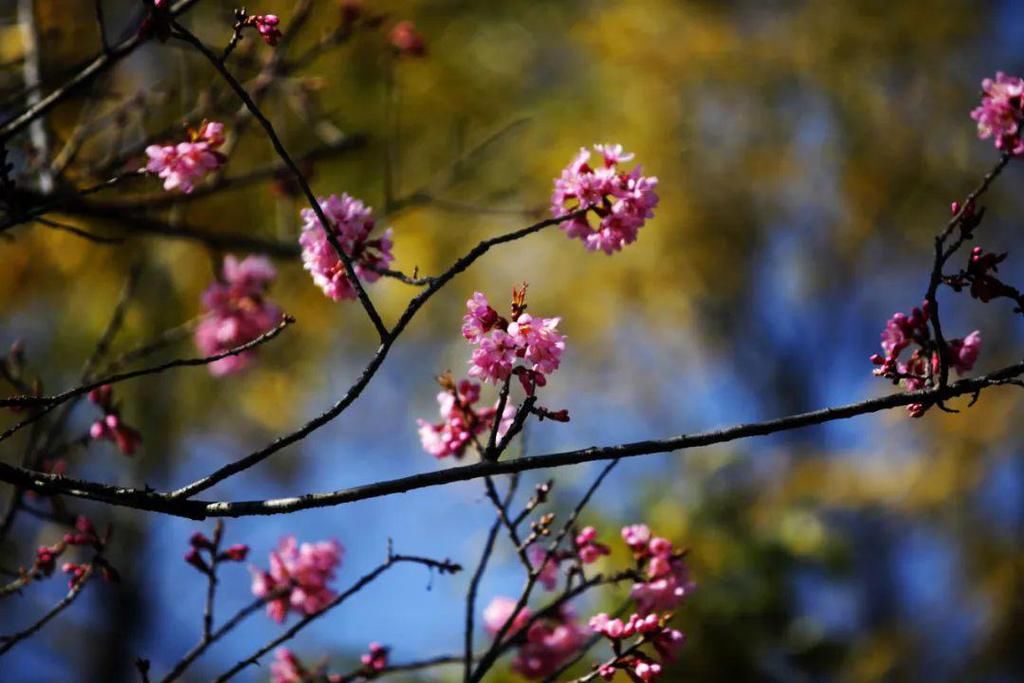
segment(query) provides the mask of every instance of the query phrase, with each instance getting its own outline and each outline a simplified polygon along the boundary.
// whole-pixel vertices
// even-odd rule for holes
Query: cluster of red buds
[[[190,539],[190,547],[184,557],[185,561],[206,575],[212,575],[217,564],[224,561],[243,562],[247,557],[250,548],[244,544],[234,544],[222,550],[220,549],[223,533],[223,525],[218,523],[215,528],[212,540],[201,532],[195,532]]]
[[[69,575],[69,588],[75,589],[93,570],[98,570],[103,578],[109,582],[116,582],[120,580],[119,574],[100,554],[105,548],[109,540],[110,533],[109,528],[102,538],[97,532],[91,520],[80,514],[76,519],[73,529],[64,535],[62,543],[52,546],[37,549],[37,561],[44,559],[53,563],[60,554],[69,546],[89,547],[97,553],[90,562],[85,563],[65,562],[61,568],[64,573]],[[48,574],[54,569],[50,564]]]
[[[142,441],[141,434],[135,429],[123,422],[119,409],[114,403],[111,385],[104,385],[89,392],[89,400],[99,407],[104,413],[103,418],[94,422],[90,428],[89,434],[92,439],[97,440],[105,439],[114,442],[121,453],[129,456],[135,453]]]

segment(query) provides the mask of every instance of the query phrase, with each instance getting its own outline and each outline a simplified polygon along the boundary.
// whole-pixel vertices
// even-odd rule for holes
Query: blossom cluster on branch
[[[660,676],[663,661],[671,661],[684,641],[682,633],[668,626],[672,613],[694,590],[684,552],[676,549],[669,540],[652,535],[647,525],[632,525],[622,528],[622,538],[632,554],[634,566],[623,575],[635,579],[630,594],[636,610],[626,621],[601,612],[588,619],[589,630],[610,640],[615,656],[597,667],[598,674],[610,680],[616,670],[626,670],[648,682]],[[587,639],[587,628],[580,624],[570,606],[561,601],[537,614],[508,596],[496,596],[483,612],[484,627],[494,636],[504,632],[517,649],[512,668],[527,678],[538,679],[550,676],[578,653]],[[611,553],[609,547],[597,541],[597,529],[586,527],[572,537],[571,549],[556,548],[532,554],[535,576],[549,591],[554,589],[563,572],[570,582],[584,572],[583,567]],[[626,640],[635,637],[635,642],[626,644]],[[653,647],[653,656],[646,647]]]

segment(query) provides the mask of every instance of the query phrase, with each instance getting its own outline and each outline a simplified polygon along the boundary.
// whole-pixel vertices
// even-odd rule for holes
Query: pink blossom
[[[324,541],[298,545],[293,535],[282,539],[276,551],[271,552],[269,572],[252,567],[252,593],[258,597],[267,598],[279,590],[284,592],[267,603],[267,614],[276,621],[283,622],[289,609],[303,615],[315,614],[326,606],[337,594],[326,584],[335,578],[335,572],[342,560],[343,549],[337,541]]]
[[[683,558],[674,556],[652,558],[646,581],[635,583],[631,591],[631,596],[636,603],[638,611],[643,614],[664,610],[671,610],[679,604],[692,592],[694,585],[690,577],[688,568]]]
[[[483,621],[485,629],[492,635],[499,633],[507,622],[511,619],[517,603],[514,599],[504,596],[496,596],[483,611]],[[516,614],[515,619],[509,629],[509,633],[514,633],[520,630],[529,620],[532,614],[528,608],[525,607]]]
[[[488,335],[478,340],[478,347],[472,352],[468,374],[484,381],[490,381],[498,384],[509,378],[517,358],[520,347],[513,338],[501,330],[494,330]]]
[[[259,15],[251,17],[252,24],[256,26],[258,31],[266,44],[272,46],[276,46],[282,35],[278,27],[279,23],[278,16],[271,14],[267,15]]]
[[[196,328],[194,343],[204,356],[215,355],[252,341],[273,329],[281,320],[281,310],[266,298],[266,294],[277,273],[265,257],[250,256],[239,262],[232,254],[224,258],[222,281],[212,282],[201,298],[207,314]],[[251,349],[225,357],[208,364],[209,372],[216,377],[239,371],[248,366],[255,356],[256,350]]]
[[[330,223],[329,228],[340,244],[344,253],[351,259],[356,274],[362,280],[372,283],[379,279],[381,270],[386,269],[393,260],[391,250],[393,245],[391,229],[386,230],[381,237],[373,239],[368,238],[375,225],[371,209],[358,200],[344,193],[339,197],[332,194],[328,198],[319,200],[320,207]],[[311,209],[303,209],[301,213],[304,222],[299,241],[302,247],[302,257],[304,268],[310,272],[315,284],[330,298],[335,300],[356,298],[357,294],[348,278],[345,268],[321,226],[315,212]]]
[[[983,94],[981,105],[971,112],[971,116],[977,123],[979,137],[983,139],[995,137],[995,147],[1004,152],[1015,155],[1024,154],[1024,140],[1021,135],[1021,125],[1024,120],[1024,103],[1021,98],[1024,94],[1024,80],[1018,77],[1008,76],[1002,72],[997,72],[995,79],[984,79],[982,83]]]
[[[125,455],[133,455],[142,443],[141,433],[124,423],[116,413],[108,413],[104,418],[93,423],[90,428],[90,437],[95,440],[108,440],[113,442],[121,453]]]
[[[690,594],[694,588],[685,559],[684,553],[676,550],[671,542],[664,538],[652,537],[648,528],[642,524],[624,527],[622,531],[623,538],[644,570],[644,581],[634,583],[630,595],[636,601],[638,614],[642,616],[659,611],[671,610]]]
[[[682,633],[667,626],[672,614],[667,612],[659,615],[652,613],[634,613],[626,620],[611,617],[605,613],[600,613],[589,619],[589,625],[592,631],[604,636],[613,642],[614,651],[618,653],[625,649],[621,641],[638,636],[637,644],[651,644],[663,662],[673,660],[685,639]],[[610,681],[616,669],[632,670],[643,680],[654,680],[661,672],[661,666],[647,654],[637,651],[635,655],[619,656],[601,666],[600,675]]]
[[[508,334],[515,341],[517,349],[522,349],[521,355],[531,364],[531,369],[546,375],[552,374],[559,367],[561,356],[565,348],[565,337],[556,330],[561,318],[534,318],[528,314],[523,314],[507,326]]]
[[[603,166],[595,169],[588,164],[591,152],[584,147],[555,182],[551,210],[556,219],[583,209],[590,209],[600,218],[597,227],[592,227],[588,215],[579,216],[561,223],[562,230],[570,237],[581,239],[588,250],[601,250],[610,255],[636,240],[638,231],[653,214],[653,209],[659,204],[656,192],[657,178],[642,175],[642,168],[638,166],[628,173],[619,169],[618,164],[632,160],[633,155],[624,153],[621,145],[595,145],[594,149],[601,155]]]
[[[548,591],[555,590],[560,575],[559,568],[559,561],[556,555],[552,554],[550,558],[547,549],[537,544],[532,544],[529,549],[529,557],[534,568],[540,567],[537,579]]]
[[[980,332],[976,330],[963,339],[952,339],[947,342],[947,350],[950,367],[956,370],[958,374],[969,372],[973,367],[980,353],[982,342]]]
[[[305,679],[307,672],[293,652],[286,648],[278,648],[275,652],[275,661],[270,664],[271,679],[272,683],[302,683]]]
[[[626,544],[635,552],[641,548],[646,554],[646,547],[650,540],[650,530],[646,525],[640,524],[623,527],[621,534]]]
[[[190,140],[171,145],[150,145],[145,150],[149,160],[144,170],[153,173],[164,179],[163,188],[168,191],[176,189],[189,194],[194,188],[195,183],[211,172],[216,170],[226,162],[226,157],[215,149],[224,143],[223,124],[215,122],[204,122],[199,131],[189,131]]]
[[[634,668],[634,672],[640,680],[646,682],[655,680],[661,673],[661,667],[658,663],[646,661],[641,659],[637,661]]]
[[[512,663],[512,669],[529,679],[539,679],[549,676],[578,651],[586,639],[586,631],[577,624],[573,615],[568,609],[564,609],[553,616],[536,622],[527,631],[525,641],[518,649]]]
[[[485,295],[476,291],[466,304],[467,310],[462,328],[462,334],[469,341],[475,343],[479,341],[481,337],[492,329],[499,319],[498,312],[491,308]]]
[[[870,359],[875,366],[874,374],[903,385],[908,391],[918,391],[932,384],[940,371],[939,355],[928,325],[930,317],[927,302],[919,308],[914,308],[909,316],[902,313],[896,313],[889,320],[881,335],[881,346],[886,355],[874,354]],[[954,338],[946,342],[945,356],[947,365],[961,374],[971,370],[981,351],[981,332],[975,331],[963,339]],[[968,271],[951,285],[955,288],[963,287],[967,277],[982,277],[1001,260],[998,256],[989,259],[981,250],[974,250]],[[928,409],[931,404],[916,403],[906,406],[910,417],[921,417]],[[910,346],[916,347],[905,361],[901,359],[902,352]],[[1012,290],[1011,296],[1016,296],[1016,290]],[[996,279],[997,285],[1003,285]]]
[[[463,320],[462,335],[476,346],[471,355],[469,376],[497,384],[502,383],[514,373],[529,376],[524,385],[530,393],[534,385],[543,386],[548,376],[557,370],[566,347],[565,336],[557,330],[561,318],[541,318],[525,313],[525,285],[523,290],[515,290],[511,322],[500,316],[489,304],[485,295],[477,291],[467,303],[467,312]]]
[[[388,666],[388,660],[389,648],[383,646],[375,642],[371,642],[368,647],[369,652],[362,655],[360,659],[363,665],[365,670],[375,673],[382,671]]]
[[[473,407],[480,399],[480,384],[468,380],[462,380],[458,384],[448,387],[437,395],[440,411],[441,422],[430,423],[422,419],[418,420],[419,434],[424,450],[439,459],[450,456],[460,459],[474,442],[474,437],[489,436],[497,411],[497,406],[482,408]],[[506,402],[497,433],[499,440],[507,432],[516,413],[516,406]]]
[[[593,526],[587,526],[575,538],[575,546],[578,557],[583,564],[590,564],[598,560],[602,556],[610,554],[610,550],[606,545],[596,542],[597,531]]]

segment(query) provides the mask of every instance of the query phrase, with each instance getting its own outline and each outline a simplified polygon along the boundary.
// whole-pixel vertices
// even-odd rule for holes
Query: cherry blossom
[[[597,227],[592,226],[588,215],[577,216],[561,224],[561,228],[568,236],[582,240],[589,251],[601,250],[608,254],[614,253],[636,240],[639,229],[651,218],[659,200],[655,191],[658,181],[655,177],[644,176],[639,165],[627,172],[619,168],[619,164],[631,161],[634,155],[625,153],[620,145],[595,145],[594,149],[602,157],[602,165],[595,169],[589,163],[591,152],[584,147],[555,181],[551,210],[554,217],[559,218],[583,209],[590,209],[599,219]]]
[[[610,549],[606,545],[596,542],[597,530],[591,526],[586,527],[575,537],[574,542],[577,554],[582,564],[590,564],[597,561],[600,557],[610,554]]]
[[[585,629],[577,624],[571,611],[566,607],[551,616],[537,621],[529,627],[525,635],[525,641],[518,649],[512,661],[512,669],[529,679],[539,679],[544,678],[555,672],[561,665],[575,654],[584,643],[587,635]]]
[[[535,317],[525,312],[525,287],[514,291],[510,319],[503,318],[489,304],[485,295],[476,291],[468,301],[462,329],[463,336],[476,346],[471,355],[469,375],[496,384],[502,383],[513,374],[517,374],[527,393],[532,395],[535,387],[546,385],[546,377],[557,370],[566,347],[565,336],[556,329],[561,319]]]
[[[496,635],[512,617],[517,601],[505,596],[496,596],[483,611],[483,621],[485,629],[492,635]],[[518,612],[509,632],[514,633],[520,630],[529,620],[532,614],[528,608],[524,608]]]
[[[226,163],[226,157],[215,149],[224,143],[224,127],[222,123],[205,121],[199,130],[189,130],[189,140],[172,145],[150,145],[145,150],[149,160],[144,170],[156,174],[165,180],[163,186],[166,191],[177,190],[186,193],[191,193],[196,182]]]
[[[693,590],[695,585],[691,579],[685,559],[685,553],[676,550],[671,542],[663,538],[650,536],[646,527],[634,525],[626,527],[622,530],[622,534],[642,570],[644,580],[634,583],[631,590],[631,596],[636,603],[638,615],[647,615],[658,611],[671,610],[683,601]]]
[[[292,535],[281,540],[277,549],[270,554],[270,570],[266,571],[252,567],[252,591],[255,596],[265,598],[273,596],[280,590],[284,593],[269,600],[266,614],[276,621],[283,622],[289,609],[303,615],[315,614],[325,607],[337,594],[327,584],[335,578],[335,572],[342,560],[343,550],[337,540],[298,544]]]
[[[538,544],[532,544],[529,549],[529,556],[532,564],[535,568],[540,567],[537,578],[547,591],[555,590],[560,575],[558,553],[550,554],[547,549]]]
[[[995,145],[1000,151],[1015,155],[1024,154],[1024,141],[1021,134],[1021,126],[1024,121],[1024,79],[998,72],[994,79],[987,78],[982,81],[983,94],[981,104],[971,112],[971,117],[977,122],[978,136],[983,139],[994,138]]]
[[[361,280],[372,283],[379,279],[381,270],[386,269],[393,260],[392,249],[392,230],[388,229],[380,237],[369,239],[375,225],[371,209],[358,200],[344,193],[339,197],[333,194],[319,201],[320,207],[330,223],[329,228],[340,244],[344,252],[352,261],[355,272]],[[316,285],[332,300],[355,299],[357,294],[336,251],[328,239],[314,211],[308,208],[302,210],[303,227],[299,240],[301,246],[304,268],[309,271]]]
[[[885,355],[873,354],[870,359],[876,367],[874,374],[902,384],[908,391],[916,391],[927,387],[940,372],[939,355],[929,329],[930,311],[926,301],[920,308],[914,308],[910,315],[896,313],[890,318],[881,334],[881,345]],[[980,332],[975,330],[964,338],[953,338],[946,340],[944,356],[948,367],[961,374],[971,371],[980,354],[982,341]],[[921,417],[927,410],[929,405],[917,403],[908,406],[907,410],[912,417]],[[902,352],[912,346],[916,347],[905,361],[901,358]]]
[[[672,661],[685,641],[684,635],[679,631],[668,626],[672,613],[646,614],[634,613],[625,620],[610,617],[607,613],[600,613],[591,618],[588,624],[593,632],[600,634],[612,642],[616,657],[599,665],[599,675],[606,680],[612,680],[617,670],[631,671],[639,680],[654,681],[662,674],[662,665],[641,649],[641,645],[651,645],[663,662]],[[623,640],[637,638],[629,647],[624,645]]]
[[[239,262],[232,254],[224,258],[222,280],[211,284],[201,298],[207,313],[196,328],[195,343],[200,352],[207,356],[218,354],[253,340],[273,329],[281,321],[282,311],[265,297],[277,272],[265,257],[249,256]],[[242,370],[250,364],[257,354],[254,348],[225,357],[208,364],[208,371],[215,376],[221,376]]]
[[[480,400],[480,384],[469,380],[462,380],[456,385],[448,376],[441,378],[444,389],[436,395],[440,410],[441,422],[430,423],[422,419],[418,420],[420,440],[424,450],[438,458],[452,457],[461,458],[474,442],[474,437],[488,435],[493,427],[497,406],[482,408],[473,407]],[[497,435],[499,439],[508,431],[516,412],[515,405],[507,403],[502,414]]]

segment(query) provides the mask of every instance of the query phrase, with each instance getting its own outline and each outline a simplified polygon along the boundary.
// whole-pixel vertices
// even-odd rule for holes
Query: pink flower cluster
[[[596,562],[601,556],[610,555],[610,550],[608,546],[596,541],[597,535],[596,529],[592,526],[587,526],[574,538],[574,544],[577,555],[582,564],[590,564]]]
[[[607,613],[599,613],[590,619],[589,625],[594,632],[602,635],[611,641],[616,652],[627,650],[622,645],[622,640],[637,636],[637,645],[650,644],[664,662],[673,660],[686,637],[679,631],[668,626],[671,613],[666,613],[661,615],[649,614],[644,616],[634,613],[626,621],[616,618],[611,618]],[[612,661],[602,664],[599,668],[599,675],[608,681],[614,677],[616,670],[624,670],[632,672],[638,679],[646,682],[656,680],[663,671],[660,663],[636,648],[633,654],[615,657]]]
[[[249,17],[247,21],[248,24],[256,27],[260,35],[266,44],[270,46],[276,46],[282,36],[282,32],[278,28],[280,21],[278,16],[271,14],[266,15],[257,15]]]
[[[142,440],[141,434],[135,429],[124,423],[120,416],[118,407],[114,403],[111,385],[104,385],[90,391],[88,395],[89,400],[100,408],[104,414],[103,418],[94,422],[90,427],[89,434],[93,440],[109,440],[116,444],[119,451],[125,455],[133,455],[141,444]]]
[[[375,642],[371,642],[368,647],[368,652],[361,655],[360,659],[364,670],[369,676],[380,672],[387,668],[388,662],[389,648]]]
[[[55,546],[37,549],[37,562],[41,560],[45,561],[54,562],[59,554],[58,549],[63,550],[62,546],[81,546],[90,547],[98,553],[103,550],[109,538],[109,530],[101,539],[90,519],[82,515],[77,515],[73,530],[64,535],[62,543]],[[65,562],[61,567],[62,572],[69,575],[69,588],[75,588],[93,568],[97,569],[105,580],[109,582],[119,582],[119,574],[107,561],[97,554],[91,563],[83,563]],[[48,569],[52,571],[52,566]]]
[[[1014,155],[1024,155],[1024,141],[1021,134],[1021,127],[1024,120],[1024,79],[997,72],[995,79],[986,78],[982,82],[983,94],[981,104],[971,112],[971,116],[977,123],[979,137],[983,139],[994,137],[995,147],[1003,152]]]
[[[514,291],[511,315],[509,321],[502,317],[490,306],[485,295],[477,291],[467,303],[467,310],[462,328],[462,335],[477,347],[472,353],[469,375],[496,384],[502,383],[513,374],[517,375],[527,395],[533,395],[535,388],[546,385],[546,377],[558,369],[566,345],[564,336],[557,329],[560,318],[536,318],[525,312],[525,287]]]
[[[602,158],[602,164],[596,169],[589,164],[591,152],[583,147],[575,158],[555,181],[551,210],[554,217],[559,218],[587,208],[600,219],[596,228],[591,225],[588,215],[577,216],[560,225],[569,237],[581,239],[588,250],[601,250],[608,254],[616,252],[636,240],[638,232],[648,218],[652,218],[659,199],[655,191],[658,182],[657,178],[642,175],[642,169],[638,164],[628,173],[618,168],[619,164],[632,160],[634,155],[625,153],[620,145],[595,145],[594,148]]]
[[[902,313],[896,313],[890,318],[881,334],[881,345],[885,355],[873,354],[870,359],[876,367],[873,374],[889,379],[895,383],[902,381],[906,390],[913,391],[924,389],[939,372],[940,366],[939,354],[935,350],[928,324],[930,318],[929,307],[926,301],[920,308],[914,308],[909,316]],[[975,330],[964,338],[947,339],[945,358],[948,367],[963,375],[972,369],[980,354],[982,339],[979,331]],[[908,411],[912,417],[920,417],[927,409],[927,405],[914,403],[908,406]],[[906,362],[900,359],[902,352],[913,344],[917,346]]]
[[[959,292],[968,287],[970,295],[985,304],[997,298],[1008,298],[1016,304],[1015,312],[1024,312],[1024,294],[1014,287],[1002,281],[998,275],[998,266],[1007,258],[1008,254],[987,252],[981,247],[974,247],[971,251],[966,269],[954,276],[947,276],[944,281],[955,291]]]
[[[480,384],[467,380],[460,381],[457,386],[447,378],[443,379],[445,387],[437,396],[440,409],[441,422],[430,423],[422,419],[418,420],[420,438],[424,450],[439,459],[450,456],[461,458],[474,439],[482,434],[488,434],[493,427],[497,406],[482,408],[473,407],[480,399]],[[508,403],[502,414],[497,435],[499,439],[507,432],[516,413],[516,407]]]
[[[283,622],[289,609],[303,615],[315,614],[325,607],[337,594],[327,585],[335,578],[335,572],[342,560],[343,550],[337,540],[298,544],[293,536],[283,538],[276,550],[270,554],[270,570],[265,571],[252,567],[252,591],[255,596],[268,599],[267,614],[277,622]]]
[[[512,619],[517,601],[507,596],[496,596],[483,611],[483,621],[485,629],[492,635],[499,633],[507,622]],[[515,614],[515,618],[508,632],[513,634],[521,630],[529,620],[531,615],[530,610],[525,607]]]
[[[573,551],[557,550],[550,552],[541,545],[536,542],[529,547],[529,557],[534,567],[538,567],[537,580],[549,591],[555,589],[560,575],[560,566],[562,562],[575,559],[582,565],[595,563],[600,557],[611,554],[607,545],[597,542],[597,531],[593,526],[587,526],[574,537]]]
[[[533,616],[529,609],[525,608],[516,614],[508,633],[522,640],[512,664],[513,670],[530,679],[540,679],[552,674],[566,661],[576,653],[586,640],[586,631],[577,623],[572,612],[565,608],[549,617],[535,620],[527,627]],[[501,596],[494,598],[484,612],[484,627],[495,636],[513,616],[516,602],[510,598]]]
[[[149,160],[144,170],[153,173],[164,179],[163,188],[168,191],[177,190],[186,193],[192,192],[195,184],[206,175],[222,166],[226,161],[226,157],[215,149],[224,143],[224,127],[222,123],[212,122],[204,122],[198,131],[189,130],[189,140],[172,145],[150,145],[145,150]]]
[[[380,270],[386,269],[393,260],[392,249],[392,229],[386,230],[382,236],[374,239],[369,238],[375,224],[371,209],[358,200],[344,193],[339,197],[332,194],[328,198],[319,200],[320,207],[330,223],[328,227],[352,262],[357,276],[370,284],[380,278]],[[303,209],[301,213],[304,224],[299,239],[305,269],[310,272],[315,283],[331,300],[356,299],[356,292],[337,253],[329,241],[313,209]]]
[[[691,579],[684,552],[676,550],[668,539],[653,537],[647,525],[631,525],[622,529],[622,537],[633,553],[635,559],[644,575],[645,580],[634,584],[631,590],[631,596],[635,602],[639,615],[647,615],[654,612],[671,610],[681,603],[693,590],[695,585]]]
[[[275,269],[265,257],[249,256],[239,262],[232,254],[224,258],[222,281],[212,283],[202,295],[202,302],[207,313],[195,330],[195,343],[201,353],[207,356],[219,354],[254,340],[272,329],[280,322],[282,314],[279,308],[266,299],[266,294],[276,275]],[[209,372],[215,376],[222,376],[246,368],[255,356],[255,348],[228,356],[208,364]]]

